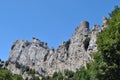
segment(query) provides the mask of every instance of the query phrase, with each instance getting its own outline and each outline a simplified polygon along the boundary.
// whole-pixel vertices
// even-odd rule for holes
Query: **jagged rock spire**
[[[86,63],[90,62],[92,59],[90,52],[90,50],[95,51],[97,50],[97,46],[96,42],[97,38],[97,34],[99,33],[100,29],[98,25],[96,25],[94,26],[94,30],[90,30],[89,27],[89,22],[85,21],[82,21],[78,27],[76,28],[75,32],[69,40],[65,42],[61,45],[60,45],[58,49],[54,49],[54,48],[51,49],[47,47],[47,43],[43,42],[42,42],[38,39],[33,37],[32,42],[31,42],[24,40],[17,40],[13,45],[10,53],[8,69],[12,71],[12,72],[16,74],[20,74],[23,66],[29,66],[30,69],[35,69],[39,76],[42,75],[46,76],[51,75],[55,72],[59,71],[64,72],[64,70],[68,69],[69,70],[75,71],[81,67],[86,65]],[[90,38],[89,45],[88,44],[88,49],[85,49],[84,44],[84,43],[87,38]],[[16,68],[16,64],[18,64],[20,65],[20,69]]]
[[[108,21],[107,17],[103,16],[103,21],[102,30],[108,26]]]

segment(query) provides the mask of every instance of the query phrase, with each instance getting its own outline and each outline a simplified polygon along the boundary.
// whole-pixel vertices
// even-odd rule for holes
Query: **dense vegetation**
[[[23,80],[21,76],[19,75],[13,75],[10,71],[2,69],[0,69],[0,80]]]
[[[98,42],[97,40],[99,52],[101,52],[101,54],[103,57],[103,62],[105,62],[106,66],[104,66],[104,74],[105,72],[104,77],[104,79],[111,80],[120,80],[120,8],[117,6],[116,6],[114,11],[112,11],[112,13],[110,15],[110,19],[108,19],[108,28],[105,29],[98,37]]]
[[[103,30],[98,36],[97,45],[98,43],[98,52],[97,52],[93,54],[94,56],[94,61],[88,64],[87,65],[87,69],[84,68],[84,67],[79,70],[76,71],[78,72],[74,72],[66,70],[64,74],[60,73],[61,72],[56,73],[51,77],[47,76],[49,77],[44,77],[43,80],[120,80],[120,9],[117,5],[114,10],[110,13],[110,18],[108,20],[108,27]],[[87,48],[88,42],[90,40],[86,40],[84,44],[85,44],[85,48]]]
[[[25,73],[26,73],[30,76],[31,76],[30,80],[40,80],[38,76],[34,76],[38,73],[35,71],[35,69],[31,69],[29,66],[25,66],[21,65],[17,62],[15,66],[17,67],[15,68],[21,69],[22,75]],[[25,80],[29,80],[27,76]],[[40,74],[38,74],[38,75],[39,75]]]
[[[4,68],[1,68],[4,66],[1,64],[0,69],[0,80],[23,80],[22,76],[18,75],[14,75],[8,70]],[[0,60],[0,63],[3,63],[4,63],[4,62]],[[7,64],[6,62],[5,65]]]

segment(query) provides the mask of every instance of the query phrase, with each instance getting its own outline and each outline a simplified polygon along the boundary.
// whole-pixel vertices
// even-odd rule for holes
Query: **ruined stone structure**
[[[75,32],[72,36],[68,41],[64,42],[60,45],[58,49],[50,48],[48,48],[47,43],[42,42],[38,39],[34,38],[33,37],[32,42],[30,42],[26,40],[18,40],[15,42],[14,42],[12,47],[11,50],[9,58],[9,64],[7,68],[13,72],[15,74],[21,74],[21,68],[24,66],[29,66],[30,68],[35,70],[39,76],[43,75],[44,76],[53,75],[54,72],[58,72],[59,71],[64,72],[65,69],[69,70],[76,71],[76,69],[78,69],[84,66],[86,66],[86,63],[88,63],[94,59],[91,57],[92,53],[97,51],[97,43],[96,45],[97,36],[101,31],[100,26],[96,24],[92,30],[89,29],[89,23],[86,21],[82,21],[79,26],[75,29]],[[84,42],[88,37],[90,39],[89,44],[87,50],[85,49],[84,44],[85,46]],[[16,68],[16,66],[17,62],[20,66],[20,69]],[[103,25],[106,26],[106,21],[104,21]],[[23,76],[25,78],[26,78],[24,74]]]

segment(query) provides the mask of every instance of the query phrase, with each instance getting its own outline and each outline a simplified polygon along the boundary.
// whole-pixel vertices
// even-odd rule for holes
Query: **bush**
[[[74,77],[74,72],[73,71],[65,70],[64,73],[67,78],[71,78]]]
[[[23,80],[22,76],[18,75],[13,75],[10,71],[6,70],[0,69],[0,80]]]
[[[105,75],[105,80],[120,80],[120,73],[119,75],[120,71],[120,9],[119,7],[115,7],[115,11],[114,9],[110,15],[111,17],[112,18],[108,19],[108,27],[104,29],[105,30],[101,33],[100,34],[98,37],[97,43],[98,45],[98,49],[101,53],[103,57],[103,60],[106,64],[105,68],[103,69],[105,72],[104,77]]]

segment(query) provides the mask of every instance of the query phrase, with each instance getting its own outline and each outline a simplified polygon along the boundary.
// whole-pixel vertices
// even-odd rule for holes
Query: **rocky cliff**
[[[33,38],[31,42],[30,42],[26,40],[18,40],[14,42],[11,48],[10,54],[8,62],[9,62],[9,64],[7,68],[13,72],[11,73],[18,74],[24,74],[23,77],[26,78],[25,73],[26,72],[22,72],[22,68],[28,67],[33,70],[35,71],[38,76],[44,76],[53,75],[54,72],[58,72],[59,71],[64,72],[64,70],[70,70],[75,71],[81,67],[84,66],[86,67],[86,63],[88,63],[93,60],[92,56],[91,55],[92,53],[97,51],[97,43],[96,45],[97,36],[101,30],[99,25],[94,25],[93,29],[91,31],[89,28],[89,23],[86,21],[82,21],[79,26],[75,29],[75,33],[72,36],[68,41],[62,43],[58,48],[59,49],[49,48],[47,45],[47,43],[43,42],[42,43],[39,39]]]

